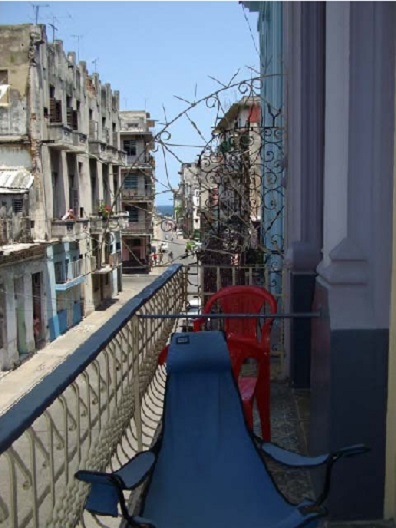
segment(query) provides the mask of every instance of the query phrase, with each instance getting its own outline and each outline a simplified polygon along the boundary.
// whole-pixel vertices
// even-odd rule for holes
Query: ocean
[[[156,212],[160,215],[169,217],[173,217],[173,214],[174,210],[173,205],[155,205]]]

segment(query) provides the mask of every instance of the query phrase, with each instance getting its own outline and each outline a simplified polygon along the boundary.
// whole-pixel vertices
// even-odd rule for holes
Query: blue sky
[[[95,71],[94,59],[102,82],[109,82],[114,90],[119,90],[121,109],[141,110],[146,109],[157,122],[156,131],[160,131],[164,118],[164,107],[168,122],[186,108],[186,103],[176,99],[175,95],[191,101],[195,98],[202,98],[219,88],[219,84],[209,78],[211,76],[226,84],[239,69],[238,79],[250,79],[253,74],[249,66],[257,70],[259,63],[256,25],[257,15],[246,10],[237,1],[205,2],[170,1],[158,2],[94,2],[39,2],[39,23],[46,23],[48,39],[52,42],[52,30],[47,23],[53,23],[57,27],[56,38],[64,41],[64,51],[78,51],[80,60],[86,60],[89,72]],[[180,162],[172,154],[166,153],[167,178],[162,148],[156,154],[157,204],[172,205],[171,193],[166,191],[169,183],[175,188],[179,180]],[[0,19],[2,24],[33,23],[35,19],[32,4],[28,2],[0,2]],[[169,143],[200,146],[205,143],[186,118],[180,118],[168,129],[172,135]],[[190,118],[195,122],[205,139],[209,140],[216,113],[203,103],[189,113]],[[174,154],[183,162],[193,161],[202,148],[180,147],[171,147]],[[222,99],[225,104],[230,104],[240,97],[236,88],[224,92]],[[72,35],[80,35],[78,47],[78,39]]]

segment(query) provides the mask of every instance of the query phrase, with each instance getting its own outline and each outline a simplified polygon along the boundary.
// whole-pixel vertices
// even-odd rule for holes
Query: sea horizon
[[[173,217],[174,208],[173,205],[155,205],[155,209],[157,213],[162,215],[164,216]]]

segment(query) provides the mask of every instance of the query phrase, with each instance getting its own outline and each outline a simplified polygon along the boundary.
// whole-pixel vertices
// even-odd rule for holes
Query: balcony
[[[48,126],[48,139],[53,142],[48,144],[51,148],[58,150],[73,150],[74,146],[74,134],[72,128],[61,123],[50,123]]]
[[[51,239],[57,239],[60,241],[70,241],[80,239],[84,237],[89,231],[89,219],[65,220],[60,220],[52,220],[51,225]]]
[[[132,448],[139,450],[151,443],[153,431],[148,435],[144,423],[148,408],[146,398],[161,379],[163,374],[157,370],[157,358],[174,327],[174,319],[159,319],[154,333],[145,320],[138,317],[144,313],[179,313],[185,305],[185,298],[171,294],[175,291],[183,292],[185,275],[181,266],[172,266],[168,270],[137,297],[133,298],[67,359],[35,385],[32,390],[1,417],[0,440],[0,471],[1,475],[0,526],[11,528],[76,525],[82,517],[82,507],[88,490],[72,477],[76,470],[91,464],[92,469],[101,469],[109,464],[118,447],[126,453]],[[157,418],[150,424],[156,427]]]
[[[136,234],[141,235],[148,235],[153,233],[153,227],[151,221],[141,221],[137,222],[127,222],[122,229],[122,235],[132,235]]]
[[[123,186],[121,190],[121,195],[123,200],[128,202],[149,201],[154,200],[155,196],[154,190],[153,188],[141,189],[128,189]]]
[[[66,266],[66,262],[62,262],[60,266],[55,266],[55,273],[56,291],[65,291],[84,282],[85,280],[85,276],[83,266],[83,259],[78,260],[73,262],[69,262]]]
[[[173,264],[138,296],[131,299],[70,356],[41,380],[0,418],[0,468],[1,480],[0,523],[10,528],[53,526],[91,526],[92,516],[83,513],[83,506],[89,488],[74,479],[73,475],[78,469],[87,468],[100,471],[111,466],[116,469],[134,454],[150,447],[158,431],[162,408],[165,374],[163,368],[157,366],[157,358],[177,325],[177,319],[171,318],[172,314],[179,314],[186,309],[189,284],[188,268]],[[273,435],[275,442],[289,434],[289,447],[293,447],[292,435],[297,436],[294,429],[297,419],[295,411],[288,413],[295,403],[283,384],[275,387],[271,403],[274,420]],[[298,473],[294,478],[294,488],[303,494],[309,492],[306,474]],[[256,268],[246,269],[244,273],[245,281],[253,280],[254,273],[263,274]],[[149,314],[160,315],[158,319],[148,321],[140,316]],[[223,269],[214,270],[214,276],[223,276]],[[237,273],[233,275],[237,282],[242,279]],[[93,256],[92,270],[97,265]],[[291,483],[286,486],[293,491]]]
[[[126,155],[126,164],[128,165],[132,165],[136,167],[153,168],[155,164],[154,162],[154,158],[152,155],[146,154],[143,154],[139,155]]]
[[[96,141],[89,140],[89,152],[90,156],[94,156],[98,158],[102,161],[109,163],[112,161],[112,152],[106,148],[106,144],[102,142],[95,140]]]
[[[90,216],[90,229],[92,233],[101,233],[107,230],[114,231],[112,230],[124,229],[128,222],[128,218],[127,214],[122,212],[118,213],[113,213],[110,217],[106,218],[99,216]]]
[[[87,135],[79,132],[74,131],[73,134],[73,143],[74,149],[72,150],[76,153],[85,153],[87,152],[88,144]]]
[[[9,244],[24,243],[29,243],[33,241],[31,233],[31,221],[29,217],[22,217],[15,215],[10,218],[0,218],[0,246]]]

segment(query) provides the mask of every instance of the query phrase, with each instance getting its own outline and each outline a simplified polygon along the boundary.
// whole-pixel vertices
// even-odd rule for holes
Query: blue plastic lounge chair
[[[334,453],[315,457],[307,457],[286,451],[272,444],[258,443],[247,426],[239,393],[232,372],[225,336],[220,331],[175,334],[172,338],[167,361],[167,376],[162,435],[152,450],[139,454],[119,470],[110,474],[80,470],[75,477],[92,485],[85,507],[93,513],[116,516],[118,503],[130,526],[154,526],[158,528],[265,528],[292,528],[304,525],[315,526],[317,519],[327,513],[322,505],[327,493],[331,469],[334,462],[340,458],[366,452],[365,445],[356,445]],[[327,464],[326,488],[317,501],[306,501],[298,505],[292,505],[280,494],[267,470],[261,450],[285,465],[312,467]],[[145,477],[149,478],[143,497],[140,516],[129,515],[122,491],[134,489]]]

